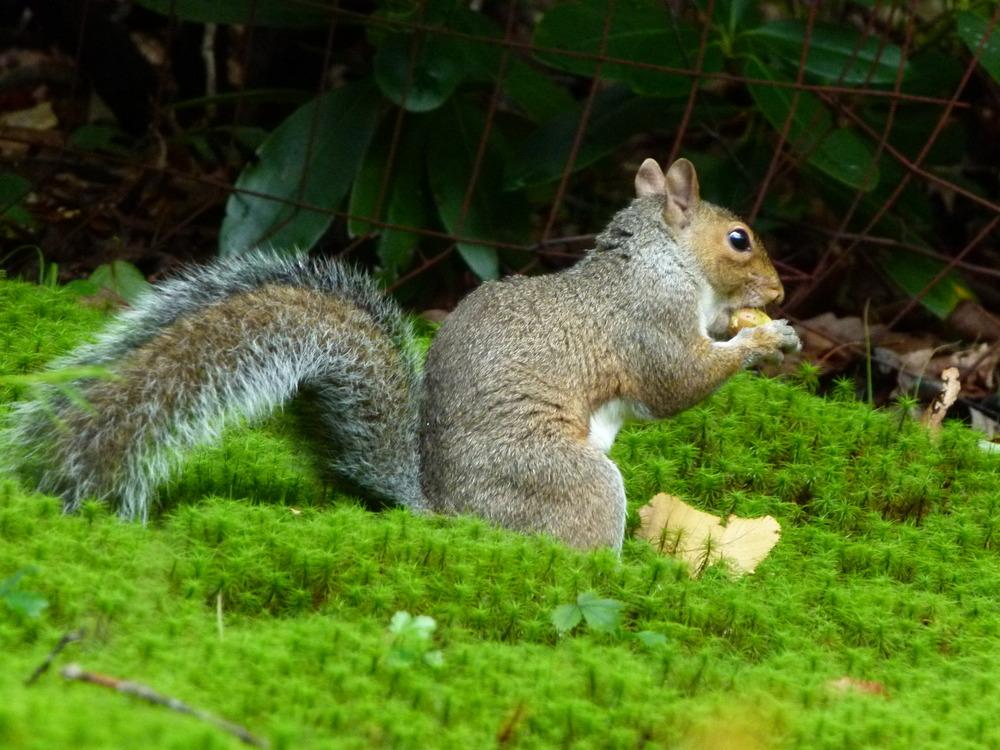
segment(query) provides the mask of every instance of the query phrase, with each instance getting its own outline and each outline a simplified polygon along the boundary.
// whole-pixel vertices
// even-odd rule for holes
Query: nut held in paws
[[[743,329],[764,325],[772,320],[764,311],[753,308],[741,308],[733,313],[729,320],[728,331],[731,337]]]

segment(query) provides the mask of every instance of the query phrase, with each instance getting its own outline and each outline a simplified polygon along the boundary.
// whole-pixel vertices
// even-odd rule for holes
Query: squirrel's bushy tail
[[[53,363],[52,369],[93,366],[108,368],[108,376],[75,380],[72,391],[44,385],[38,398],[15,405],[2,436],[18,468],[32,477],[40,491],[62,495],[66,510],[76,510],[84,499],[92,497],[115,503],[122,517],[146,520],[154,488],[170,474],[187,448],[215,440],[227,423],[263,417],[292,400],[297,400],[331,469],[366,490],[416,509],[421,507],[417,430],[420,383],[419,361],[410,323],[392,301],[385,298],[368,276],[334,262],[257,252],[239,259],[215,261],[159,285],[133,308],[114,320],[95,340]]]

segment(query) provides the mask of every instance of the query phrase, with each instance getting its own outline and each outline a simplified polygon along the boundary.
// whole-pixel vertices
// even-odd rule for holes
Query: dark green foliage
[[[137,268],[133,265],[124,261],[115,261],[99,266],[91,275],[89,280],[97,289],[102,288],[106,289],[129,304],[133,303],[150,289],[151,285]]]
[[[449,99],[464,77],[462,48],[449,37],[431,37],[422,43],[414,34],[394,34],[384,37],[374,58],[374,76],[382,92],[395,104],[413,112],[424,112],[436,109]]]
[[[876,37],[862,38],[848,27],[819,23],[813,27],[810,38],[809,53],[805,63],[805,72],[820,79],[833,83],[876,85],[881,84],[890,85],[894,83],[900,70],[902,57],[900,48],[893,44],[881,45]],[[797,71],[807,27],[806,23],[796,20],[779,20],[763,24],[747,32],[746,37],[751,45],[758,42],[780,59],[789,74]],[[909,71],[909,63],[903,62],[902,69],[904,75]]]
[[[934,259],[897,253],[883,255],[880,260],[882,265],[900,287],[913,296],[922,292],[941,269],[941,265]],[[944,320],[960,302],[975,297],[959,273],[951,271],[943,277],[944,283],[937,284],[927,291],[921,299],[922,304],[931,312]]]
[[[392,170],[387,174],[395,125],[394,118],[385,118],[366,152],[358,175],[353,184],[348,211],[351,216],[349,230],[352,237],[358,237],[370,233],[379,235],[377,252],[384,279],[390,281],[398,277],[412,259],[414,248],[420,240],[420,235],[397,228],[382,228],[357,218],[381,216],[384,222],[401,227],[428,227],[433,225],[434,208],[429,190],[426,185],[422,155],[427,145],[428,117],[409,117],[400,136],[400,149]]]
[[[297,201],[322,209],[336,209],[348,193],[366,148],[374,132],[382,104],[373,85],[359,83],[332,91],[300,107],[266,139],[259,149],[259,160],[244,169],[236,183],[237,191],[230,196],[220,234],[220,254],[240,254],[261,246],[275,246],[293,252],[312,247],[332,221],[332,214],[295,205]],[[253,193],[279,198],[274,200]]]
[[[970,51],[975,54],[983,66],[996,81],[1000,82],[1000,35],[997,36],[995,27],[989,35],[990,23],[985,13],[979,14],[969,10],[962,10],[957,15],[957,32]],[[988,3],[983,5],[984,9],[988,7]]]
[[[3,236],[5,223],[31,228],[35,228],[37,224],[33,216],[23,205],[24,199],[28,197],[33,187],[31,181],[12,173],[0,172],[0,236]]]
[[[863,139],[852,130],[833,127],[834,117],[817,97],[809,93],[760,83],[749,85],[750,94],[771,126],[780,133],[791,116],[787,134],[787,142],[809,159],[812,164],[833,179],[851,188],[866,191],[872,190],[879,183],[879,170],[872,162],[872,153]],[[771,82],[786,80],[775,69],[755,58],[749,58],[744,66],[748,77]]]
[[[63,517],[55,500],[31,494],[0,476],[0,581],[34,568],[22,585],[49,603],[37,619],[0,610],[0,747],[237,747],[236,741],[183,717],[90,686],[64,685],[53,671],[29,689],[20,684],[65,632],[84,625],[90,635],[59,658],[140,682],[248,726],[280,747],[488,747],[510,720],[513,747],[721,746],[719,723],[768,747],[825,748],[996,747],[1000,621],[994,601],[1000,586],[1000,460],[977,452],[975,436],[951,424],[936,442],[898,413],[876,413],[839,388],[837,401],[820,400],[795,386],[746,374],[676,420],[626,430],[614,448],[633,508],[665,490],[716,514],[775,515],[783,526],[782,540],[753,576],[731,581],[718,565],[692,581],[681,564],[658,556],[645,542],[627,541],[621,562],[608,551],[580,555],[550,540],[495,530],[480,520],[414,516],[402,510],[372,513],[344,498],[334,500],[308,471],[297,473],[299,455],[277,421],[266,431],[236,431],[192,462],[169,490],[171,506],[147,527],[119,522],[102,505],[88,504],[78,516]],[[74,304],[67,292],[0,282],[0,374],[31,370],[93,329],[102,316]],[[551,616],[558,606],[575,601],[582,620],[611,601],[618,617],[559,636]],[[883,683],[890,697],[832,694],[825,684],[844,675]]]
[[[691,78],[630,64],[635,63],[681,69],[691,67],[693,51],[699,47],[700,30],[692,22],[675,18],[664,4],[649,2],[626,2],[611,9],[604,49],[604,56],[626,61],[622,63],[605,63],[600,68],[600,77],[626,83],[633,92],[647,96],[684,97],[691,89]],[[564,2],[547,11],[535,30],[534,45],[540,49],[552,48],[600,56],[602,39],[605,35],[605,24],[610,5],[597,2]],[[554,67],[591,78],[597,70],[597,61],[540,50],[536,58]],[[722,66],[722,56],[718,45],[712,44],[706,51],[702,69],[707,72],[718,72]]]
[[[624,86],[614,85],[596,94],[592,107],[588,127],[576,156],[575,167],[581,169],[612,153],[620,146],[624,138],[657,129],[671,115],[680,116],[682,101],[669,101],[653,98],[636,97]],[[547,121],[524,141],[513,154],[513,159],[506,171],[506,185],[511,189],[543,185],[558,179],[562,175],[571,152],[582,109],[578,105]]]
[[[515,243],[524,243],[528,235],[528,204],[520,193],[497,193],[495,189],[502,181],[505,147],[496,136],[489,142],[480,162],[478,172],[474,174],[479,145],[485,125],[480,111],[461,102],[451,101],[433,119],[428,161],[430,185],[444,226],[456,237]],[[499,277],[497,249],[472,242],[464,241],[457,243],[458,250],[467,264],[482,279]]]
[[[188,21],[237,24],[250,23],[274,27],[305,27],[323,25],[328,21],[328,13],[323,6],[335,7],[333,2],[325,3],[321,0],[307,4],[289,3],[285,0],[216,0],[210,4],[197,0],[137,0],[137,4],[165,15],[169,14]]]
[[[880,18],[876,8],[854,13],[847,4],[823,4],[811,29],[799,4],[770,4],[766,20],[757,4],[738,0],[717,0],[711,18],[706,3],[672,5],[653,0],[609,4],[601,0],[575,0],[514,10],[515,30],[530,16],[535,20],[530,50],[503,46],[505,10],[473,11],[455,0],[381,0],[370,14],[335,15],[337,25],[362,24],[369,48],[344,58],[350,84],[300,107],[272,132],[239,177],[237,188],[339,211],[347,207],[352,237],[375,237],[380,277],[389,285],[406,275],[418,262],[450,247],[443,234],[459,237],[457,258],[482,279],[525,266],[525,259],[499,250],[492,242],[528,247],[545,226],[555,187],[565,176],[613,155],[630,164],[644,157],[630,141],[640,133],[661,152],[669,149],[687,107],[694,67],[703,71],[685,129],[684,152],[698,163],[704,195],[744,212],[764,179],[779,136],[798,168],[794,190],[775,188],[758,217],[758,226],[778,235],[787,230],[797,251],[803,244],[802,225],[822,224],[850,212],[853,226],[865,226],[879,214],[873,231],[933,250],[952,244],[955,233],[920,180],[894,195],[906,172],[884,148],[875,162],[879,138],[892,116],[889,145],[911,159],[936,131],[944,103],[903,99],[891,113],[886,96],[899,81],[901,94],[948,98],[955,94],[969,56],[975,53],[986,74],[1000,78],[1000,34],[978,43],[989,27],[989,2],[923,19],[908,49],[903,50],[907,11]],[[261,243],[307,250],[330,225],[330,215],[238,192],[231,196],[220,236],[220,252],[232,254]],[[331,21],[321,2],[306,5],[234,0],[212,4],[143,0],[143,6],[191,20],[321,29]],[[954,165],[975,163],[975,123],[957,109],[920,165],[994,201],[996,187],[972,171],[957,174]],[[942,267],[941,261],[886,247],[875,259],[906,295],[919,295]],[[587,216],[574,219],[592,232],[629,197],[629,177],[617,170],[612,188],[591,186]],[[920,300],[931,313],[943,318],[974,292],[954,270]],[[800,65],[803,84],[837,87],[836,94],[796,88]],[[588,80],[596,75],[606,82],[587,106]],[[208,153],[196,133],[184,141]],[[843,114],[844,102],[868,129]],[[810,54],[801,59],[807,30]],[[575,148],[584,115],[588,119]]]

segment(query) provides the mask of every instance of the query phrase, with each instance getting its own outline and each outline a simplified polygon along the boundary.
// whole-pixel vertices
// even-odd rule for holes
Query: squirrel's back
[[[53,363],[53,368],[99,365],[109,369],[108,377],[82,379],[72,384],[84,399],[72,398],[52,387],[45,387],[41,397],[15,406],[4,436],[19,469],[28,472],[40,490],[63,496],[67,510],[74,510],[84,498],[95,497],[116,503],[122,517],[146,519],[155,487],[172,471],[187,448],[216,439],[227,423],[262,417],[294,399],[307,402],[296,412],[329,469],[374,494],[414,507],[421,507],[416,436],[419,372],[411,325],[393,302],[384,297],[369,277],[335,262],[259,252],[198,267],[159,285],[88,344]]]

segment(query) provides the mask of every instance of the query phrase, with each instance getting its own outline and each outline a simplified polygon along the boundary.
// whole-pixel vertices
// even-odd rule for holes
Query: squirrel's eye
[[[750,250],[750,239],[748,233],[743,229],[738,228],[730,231],[727,236],[728,241],[731,247],[735,250],[743,252]]]

